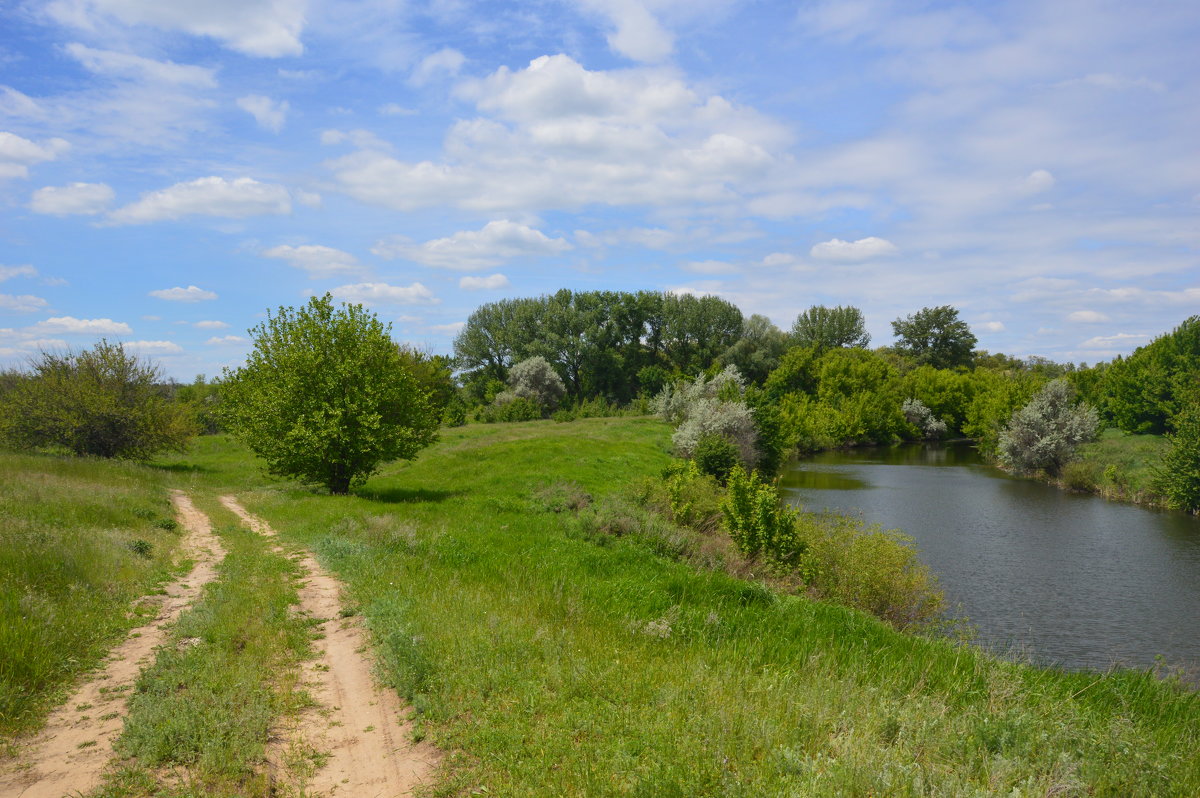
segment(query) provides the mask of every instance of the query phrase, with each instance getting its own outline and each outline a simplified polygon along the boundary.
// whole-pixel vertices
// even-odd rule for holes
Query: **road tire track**
[[[172,491],[172,501],[185,535],[180,544],[180,554],[195,563],[187,575],[168,584],[152,621],[129,632],[124,641],[110,652],[101,671],[88,677],[72,696],[49,716],[45,728],[25,745],[15,760],[5,764],[0,776],[0,796],[7,798],[56,798],[90,791],[99,785],[104,770],[112,756],[113,742],[121,731],[128,708],[128,699],[138,675],[153,662],[157,650],[166,640],[173,622],[197,599],[203,587],[216,577],[217,567],[225,553],[207,518],[182,491]]]
[[[312,776],[290,772],[281,764],[277,777],[304,795],[318,794],[338,798],[379,798],[410,795],[415,788],[431,781],[439,754],[429,743],[410,743],[410,726],[404,719],[407,709],[393,690],[377,685],[363,652],[369,650],[369,638],[357,618],[341,618],[341,584],[318,564],[307,551],[297,559],[305,574],[300,592],[301,611],[317,621],[324,636],[313,642],[319,656],[309,665],[305,685],[319,706],[304,712],[298,720],[280,731],[270,760],[280,764],[288,750],[315,750],[329,757]],[[272,538],[276,534],[266,522],[248,512],[230,495],[219,500],[252,530]]]

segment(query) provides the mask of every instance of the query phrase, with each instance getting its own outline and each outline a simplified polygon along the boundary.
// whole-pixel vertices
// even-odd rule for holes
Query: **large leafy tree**
[[[0,433],[9,444],[22,448],[62,446],[79,455],[119,458],[143,459],[164,450],[182,450],[196,431],[191,415],[184,406],[169,399],[158,368],[125,351],[122,344],[102,340],[90,349],[78,352],[44,353],[32,361],[30,374],[10,376],[10,386],[0,402]]]
[[[1120,428],[1130,432],[1160,434],[1172,428],[1171,421],[1180,411],[1200,380],[1200,314],[1186,320],[1171,332],[1157,338],[1149,344],[1139,348],[1127,358],[1117,358],[1103,375],[1107,412]]]
[[[1169,447],[1160,466],[1155,469],[1155,487],[1165,498],[1169,507],[1195,513],[1200,512],[1200,395],[1196,395],[1173,419],[1174,432],[1167,435]]]
[[[819,350],[843,347],[866,347],[870,341],[870,336],[865,330],[865,321],[862,313],[858,308],[850,306],[838,306],[831,308],[821,305],[814,305],[799,315],[793,325],[792,334],[794,344],[803,347],[813,347]]]
[[[220,407],[227,428],[266,461],[268,472],[327,487],[332,494],[346,494],[353,485],[363,483],[383,462],[410,458],[435,439],[438,421],[427,392],[406,367],[405,358],[390,337],[390,329],[360,305],[334,306],[329,293],[298,309],[282,307],[250,332],[255,346],[243,368],[225,372]]]
[[[926,307],[916,313],[892,322],[893,331],[897,339],[896,348],[921,364],[927,364],[939,368],[950,368],[969,365],[977,339],[965,321],[958,318],[958,309],[948,306]]]

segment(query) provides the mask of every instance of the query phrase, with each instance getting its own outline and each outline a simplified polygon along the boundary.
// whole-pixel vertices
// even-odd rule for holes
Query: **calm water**
[[[1115,663],[1137,667],[1153,666],[1156,654],[1193,671],[1200,667],[1200,520],[1184,514],[1157,512],[1067,493],[1034,481],[1014,479],[983,463],[971,446],[950,444],[823,453],[797,463],[781,481],[787,498],[812,510],[829,509],[852,513],[914,537],[921,559],[936,572],[951,604],[958,604],[979,631],[977,643],[1071,668],[1106,668]]]

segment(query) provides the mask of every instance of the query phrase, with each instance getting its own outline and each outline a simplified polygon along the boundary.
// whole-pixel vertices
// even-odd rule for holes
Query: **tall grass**
[[[80,673],[96,665],[111,646],[142,619],[132,602],[169,575],[171,555],[179,539],[161,472],[131,463],[63,457],[0,454],[0,735],[10,737],[37,728],[50,707]]]
[[[1156,435],[1132,435],[1116,429],[1106,429],[1096,441],[1080,446],[1077,460],[1067,464],[1062,473],[1062,482],[1066,488],[1098,494],[1108,499],[1160,507],[1163,499],[1153,490],[1154,468],[1160,464],[1167,447],[1166,438]]]
[[[538,489],[566,480],[599,499],[624,489],[630,479],[660,472],[669,460],[667,427],[646,419],[597,419],[568,424],[544,422],[446,430],[442,442],[411,463],[390,467],[351,497],[328,497],[301,490],[261,489],[244,497],[286,537],[311,546],[345,581],[375,634],[386,677],[420,712],[422,732],[450,752],[437,794],[725,796],[800,795],[1200,795],[1200,702],[1195,693],[1146,673],[1066,673],[1006,662],[959,643],[903,634],[859,612],[776,593],[760,584],[662,557],[660,541],[574,535],[577,525]]]

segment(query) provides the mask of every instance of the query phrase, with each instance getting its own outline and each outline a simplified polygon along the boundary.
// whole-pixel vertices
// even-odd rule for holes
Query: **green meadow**
[[[165,511],[165,489],[178,486],[199,497],[235,556],[179,633],[200,637],[212,625],[210,654],[227,671],[256,644],[229,645],[221,617],[261,598],[235,585],[260,581],[271,598],[274,648],[254,654],[292,668],[304,649],[302,635],[278,609],[287,600],[289,571],[228,524],[208,498],[231,490],[279,531],[285,545],[308,547],[347,584],[349,611],[362,614],[373,634],[380,676],[412,704],[417,733],[446,752],[434,795],[581,796],[1071,795],[1160,796],[1200,794],[1200,698],[1189,688],[1146,672],[1068,673],[1006,662],[951,639],[900,632],[872,617],[664,555],[662,547],[636,535],[597,535],[568,508],[545,500],[546,488],[571,482],[595,501],[627,493],[638,479],[659,474],[671,462],[668,426],[646,417],[465,426],[449,429],[414,461],[391,464],[350,496],[332,496],[265,478],[245,451],[225,436],[201,437],[189,452],[143,468],[113,467],[139,485],[146,499],[128,500],[130,529],[156,528],[132,512],[143,506]],[[174,653],[143,678],[121,750],[128,759],[126,787],[110,783],[110,794],[136,794],[136,768],[162,763],[154,752],[168,725],[230,736],[267,714],[291,711],[282,686],[248,674],[267,694],[251,710],[184,721],[189,705],[167,713],[154,688],[187,658]],[[235,794],[253,783],[254,745],[239,742],[237,767],[213,773],[208,794]],[[6,469],[33,472],[70,461],[5,457]],[[60,545],[80,545],[81,532]]]

